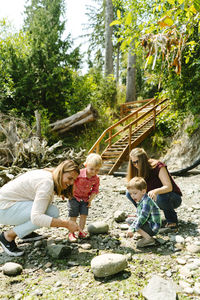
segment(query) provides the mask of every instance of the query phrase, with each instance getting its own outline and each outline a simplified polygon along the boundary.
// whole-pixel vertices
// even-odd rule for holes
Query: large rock
[[[104,277],[112,275],[117,273],[123,270],[127,267],[127,259],[125,255],[119,254],[102,254],[104,255],[100,255],[92,259],[91,263],[91,267],[92,271],[96,277]]]
[[[176,300],[176,286],[172,280],[166,280],[159,276],[155,275],[149,280],[149,281],[148,285],[145,287],[142,293],[146,300],[159,300],[163,299],[168,300]]]
[[[23,269],[21,265],[17,263],[11,262],[7,262],[7,264],[6,262],[2,268],[3,273],[6,275],[11,276],[15,276],[21,274],[21,273]]]
[[[88,225],[87,228],[88,232],[94,234],[107,233],[109,229],[109,225],[106,222],[102,221],[96,221],[98,222],[94,222]]]
[[[191,253],[200,253],[200,246],[193,244],[189,245],[186,247],[186,249],[187,251]]]
[[[64,258],[70,255],[72,250],[71,247],[62,245],[58,245],[52,244],[53,245],[48,245],[47,248],[48,253],[51,257],[55,258],[60,259]]]
[[[117,222],[124,222],[126,218],[126,213],[122,211],[118,210],[114,212],[114,220]]]

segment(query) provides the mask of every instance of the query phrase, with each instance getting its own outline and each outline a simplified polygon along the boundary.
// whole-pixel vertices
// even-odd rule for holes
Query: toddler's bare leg
[[[76,222],[77,218],[78,217],[70,217],[70,220]]]
[[[86,223],[87,215],[80,215],[80,220],[79,225],[82,231],[84,228]]]

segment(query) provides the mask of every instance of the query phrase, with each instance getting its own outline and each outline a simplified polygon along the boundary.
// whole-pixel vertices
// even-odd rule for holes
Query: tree
[[[80,63],[80,58],[79,49],[71,50],[72,44],[69,35],[64,41],[63,35],[65,24],[61,19],[64,12],[64,0],[29,0],[26,5],[25,16],[24,34],[27,38],[24,48],[25,50],[21,56],[14,45],[10,44],[8,51],[9,53],[9,63],[10,75],[13,81],[15,92],[14,98],[9,103],[9,109],[16,108],[18,111],[31,119],[34,115],[34,109],[46,109],[52,121],[63,115],[63,111],[67,115],[67,110],[70,106],[70,99],[73,92],[72,87],[72,72],[78,68]]]
[[[113,21],[113,7],[112,0],[106,0],[106,5],[105,24],[105,33],[106,31],[105,38],[105,75],[108,75],[113,74],[113,52],[112,37],[113,29],[110,25]]]
[[[130,49],[128,55],[128,60],[127,73],[127,77],[126,94],[126,102],[131,102],[136,101],[136,56],[134,46],[134,40],[131,44]]]

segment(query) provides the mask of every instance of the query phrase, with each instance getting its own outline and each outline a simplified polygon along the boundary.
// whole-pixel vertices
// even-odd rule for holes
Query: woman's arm
[[[71,232],[77,231],[81,231],[81,230],[76,222],[69,220],[63,220],[58,218],[57,220],[57,218],[53,218],[51,222],[50,227],[62,227],[66,228]]]
[[[157,188],[148,192],[148,196],[154,200],[156,200],[157,195],[160,194],[164,194],[172,191],[172,184],[169,176],[165,167],[161,167],[159,172],[158,176],[163,186],[159,188]]]

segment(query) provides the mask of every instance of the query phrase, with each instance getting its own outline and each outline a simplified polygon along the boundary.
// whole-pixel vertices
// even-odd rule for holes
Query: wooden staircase
[[[113,174],[120,167],[123,162],[128,160],[129,154],[132,149],[136,147],[155,129],[156,121],[156,116],[162,112],[168,106],[167,99],[162,100],[154,99],[150,99],[146,104],[141,106],[140,108],[136,109],[116,123],[105,130],[96,142],[89,151],[89,153],[95,152],[101,154],[103,161],[103,165],[100,173]],[[131,103],[128,103],[130,108]]]

